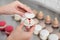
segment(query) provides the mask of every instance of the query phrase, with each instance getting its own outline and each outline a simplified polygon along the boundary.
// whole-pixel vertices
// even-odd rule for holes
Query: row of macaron
[[[53,27],[58,27],[59,26],[59,22],[56,16],[53,21],[49,15],[48,14],[45,18],[43,12],[41,10],[39,13],[35,10],[32,11],[34,12],[37,19],[41,19],[39,20],[45,19],[45,23],[47,24],[51,24],[52,22]]]
[[[41,10],[40,13],[37,14],[38,17],[35,19],[34,18],[35,24],[39,23],[39,18],[41,20],[45,20],[43,21],[47,24],[52,24],[53,28],[58,28],[59,26],[59,22],[56,16],[54,20],[51,20],[51,17],[48,15],[44,18],[43,12]],[[12,17],[14,17],[14,20],[19,21],[21,21],[21,18],[23,20],[27,18],[24,18],[19,15],[16,14]],[[36,18],[33,16],[37,16],[33,14],[32,15],[27,13],[26,16],[27,17]],[[31,15],[31,16],[30,17],[30,15]]]
[[[59,32],[57,33],[53,33],[52,34],[53,30],[51,27],[47,27],[44,29],[40,24],[36,24],[38,25],[35,25],[35,29],[33,33],[35,34],[33,35],[37,35],[40,39],[44,40],[48,40],[46,39],[51,40],[59,40],[60,38],[60,33]]]
[[[9,25],[7,25],[5,21],[0,21],[0,31],[5,32],[7,36],[9,36],[13,30],[13,26]]]

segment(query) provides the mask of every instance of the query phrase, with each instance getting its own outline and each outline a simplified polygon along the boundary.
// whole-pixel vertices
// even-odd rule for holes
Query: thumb
[[[29,32],[31,33],[29,34],[32,34],[35,28],[35,25],[33,26],[32,27]]]

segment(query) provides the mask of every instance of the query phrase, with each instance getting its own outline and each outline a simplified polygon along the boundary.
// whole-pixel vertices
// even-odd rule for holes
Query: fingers
[[[20,11],[16,11],[14,12],[22,16],[23,14],[24,16],[24,13]]]
[[[29,34],[32,34],[34,30],[35,26],[32,26],[32,27],[29,32],[31,33]]]
[[[21,30],[24,25],[23,21],[20,25],[20,28]]]
[[[28,6],[21,3],[19,3],[19,7],[20,7],[28,12],[32,13],[32,9],[31,11],[30,7],[28,7]]]
[[[22,23],[15,29],[19,31],[23,29],[22,28],[24,25],[24,23]]]

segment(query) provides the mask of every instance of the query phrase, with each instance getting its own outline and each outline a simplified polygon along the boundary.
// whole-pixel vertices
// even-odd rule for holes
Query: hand
[[[15,13],[22,15],[25,13],[23,12],[32,12],[32,10],[27,6],[18,1],[15,1],[7,5],[0,7],[1,12],[4,14],[17,14]]]
[[[24,25],[25,24],[21,23],[20,27],[17,27],[16,30],[15,29],[7,39],[8,40],[30,40],[31,37],[34,30],[34,26],[28,31],[30,32],[26,32],[22,30],[22,28]]]

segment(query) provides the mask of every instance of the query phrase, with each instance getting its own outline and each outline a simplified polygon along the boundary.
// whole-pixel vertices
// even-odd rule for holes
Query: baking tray
[[[39,11],[43,11],[44,15],[47,16],[45,15],[50,15],[53,20],[55,16],[56,17],[57,17],[60,22],[59,16],[60,15],[50,10],[43,7],[39,5],[37,5],[29,1],[20,0],[21,2],[29,6],[33,9],[36,9],[39,13]],[[14,20],[13,20],[11,15],[0,15],[0,21],[3,20],[7,22],[7,25],[11,25],[14,26],[14,29],[20,24]],[[6,40],[7,36],[6,37],[5,33],[0,31],[0,40]],[[35,35],[34,34],[31,38],[31,40],[41,40]],[[58,30],[57,29],[57,31],[58,31]]]

